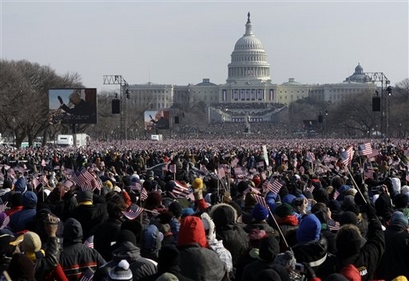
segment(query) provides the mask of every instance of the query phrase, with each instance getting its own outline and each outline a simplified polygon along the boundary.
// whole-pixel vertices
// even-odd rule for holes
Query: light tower
[[[121,141],[123,140],[127,140],[127,133],[126,126],[127,128],[126,115],[126,99],[130,99],[129,94],[128,86],[129,86],[125,79],[120,75],[103,75],[103,84],[106,85],[120,85],[120,92],[119,96],[120,102],[120,131]]]

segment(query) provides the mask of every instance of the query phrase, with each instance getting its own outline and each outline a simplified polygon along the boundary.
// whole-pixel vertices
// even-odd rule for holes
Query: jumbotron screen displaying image
[[[78,88],[64,89],[58,88],[60,89],[49,89],[49,117],[51,123],[72,124],[97,124],[97,90],[94,88]]]

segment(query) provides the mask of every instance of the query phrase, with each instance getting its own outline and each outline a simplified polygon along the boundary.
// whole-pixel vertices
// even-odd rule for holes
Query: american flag
[[[89,248],[94,248],[94,235],[93,235],[89,237],[84,241],[84,243],[83,244]]]
[[[32,182],[34,189],[38,187],[37,186],[41,183],[40,182],[36,177],[33,177]]]
[[[354,152],[353,147],[351,144],[345,151],[341,153],[342,162],[345,166],[349,166],[351,163],[353,158]]]
[[[245,174],[245,168],[244,168],[240,166],[239,167],[235,167],[234,170],[234,172],[236,176]]]
[[[91,268],[88,267],[85,272],[83,272],[81,276],[78,280],[79,281],[91,281],[93,280],[94,272]]]
[[[223,167],[219,167],[217,170],[217,175],[219,179],[221,179],[225,177],[226,176],[225,169]]]
[[[272,192],[273,193],[278,194],[280,190],[283,185],[279,180],[274,178],[270,178],[270,180],[265,181],[263,185],[264,189]]]
[[[264,167],[264,161],[260,161],[258,162],[257,162],[256,166],[257,168],[262,167]]]
[[[239,161],[239,160],[237,157],[235,158],[231,161],[231,166],[232,168],[236,167]]]
[[[360,155],[364,156],[371,155],[372,153],[372,147],[370,143],[363,143],[358,146],[358,148]]]
[[[171,164],[170,166],[169,164],[168,171],[174,174],[176,173],[176,164]]]
[[[187,185],[175,180],[174,183],[175,183],[175,187],[173,189],[171,193],[175,198],[184,198],[188,196],[191,192],[190,188]]]
[[[8,226],[8,225],[10,221],[10,217],[8,216],[6,216],[3,221],[3,222],[0,227],[0,229],[3,229]]]
[[[131,205],[130,209],[127,211],[122,211],[122,214],[127,218],[131,220],[133,220],[137,218],[144,210],[144,209],[134,204],[135,205]]]
[[[96,180],[92,174],[86,169],[84,169],[80,172],[75,174],[71,177],[71,181],[72,181],[79,186],[80,186],[83,191],[86,190],[91,190],[95,188],[97,188],[98,184]]]
[[[140,195],[140,201],[144,201],[148,198],[148,194],[146,189],[142,187]]]
[[[313,152],[309,151],[307,153],[307,160],[310,162],[314,162],[316,160],[315,155]]]
[[[335,201],[336,198],[337,200],[337,198],[340,194],[338,190],[335,190],[333,197]]]
[[[201,171],[205,173],[208,173],[208,170],[205,165],[201,164],[200,165],[200,169],[199,167],[200,171]]]
[[[269,208],[266,202],[264,197],[260,196],[261,195],[252,194],[252,195],[256,201],[258,203],[264,207],[268,209]]]

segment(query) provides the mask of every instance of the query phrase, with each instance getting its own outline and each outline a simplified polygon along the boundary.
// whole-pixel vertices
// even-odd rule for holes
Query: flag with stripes
[[[225,170],[224,168],[220,166],[217,170],[217,175],[219,179],[221,179],[225,177],[226,175]]]
[[[240,166],[236,167],[235,166],[234,171],[235,175],[237,176],[245,174],[245,168],[244,168]]]
[[[203,172],[204,173],[208,173],[208,170],[205,165],[201,164],[200,165],[199,170]]]
[[[142,187],[140,194],[140,201],[144,201],[148,198],[148,194],[146,189]]]
[[[307,153],[307,161],[310,162],[314,162],[316,160],[315,155],[313,152],[309,151]]]
[[[349,166],[351,164],[354,154],[353,146],[351,144],[345,151],[341,152],[341,156],[342,162],[345,166]]]
[[[170,192],[173,197],[176,198],[185,198],[192,192],[189,187],[189,186],[179,181],[175,180],[175,182],[174,180],[175,186],[171,192]]]
[[[236,156],[231,162],[231,167],[234,168],[236,167],[239,161],[239,160]]]
[[[252,194],[253,197],[256,201],[258,203],[264,207],[268,209],[269,208],[266,202],[264,197],[261,196],[256,194]]]
[[[78,281],[92,281],[94,276],[94,271],[90,268],[88,267],[82,274],[80,278],[79,277]]]
[[[122,214],[127,218],[130,220],[133,220],[137,218],[144,210],[143,208],[138,206],[139,205],[132,204],[128,211],[122,211]]]
[[[87,169],[84,169],[80,172],[78,172],[72,175],[71,180],[72,181],[79,186],[83,191],[86,190],[92,190],[99,187],[97,186],[99,185],[95,178]]]
[[[89,237],[83,242],[85,243],[83,243],[86,247],[90,248],[94,248],[94,235],[93,235]]]
[[[359,145],[358,148],[359,154],[363,156],[371,155],[372,153],[372,147],[370,143],[368,142],[369,143],[364,143]]]
[[[280,190],[283,185],[279,180],[274,178],[270,178],[270,180],[265,181],[263,185],[264,189],[276,194],[278,194]]]
[[[337,200],[337,198],[340,194],[338,190],[335,190],[333,197],[335,201],[336,198]]]
[[[0,229],[3,229],[7,227],[10,222],[10,217],[8,216],[6,216],[3,221],[0,227]]]
[[[172,164],[168,166],[168,171],[174,174],[175,174],[177,170],[176,169],[176,164]]]

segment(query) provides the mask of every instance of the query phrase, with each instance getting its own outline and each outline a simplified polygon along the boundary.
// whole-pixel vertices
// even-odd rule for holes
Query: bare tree
[[[0,93],[3,98],[0,102],[1,109],[0,118],[4,125],[4,132],[11,134],[18,148],[26,138],[31,146],[36,137],[43,133],[49,127],[48,118],[48,89],[56,87],[77,87],[81,86],[79,74],[68,74],[62,77],[58,76],[49,66],[42,66],[37,63],[32,63],[25,60],[15,61],[0,60]]]

